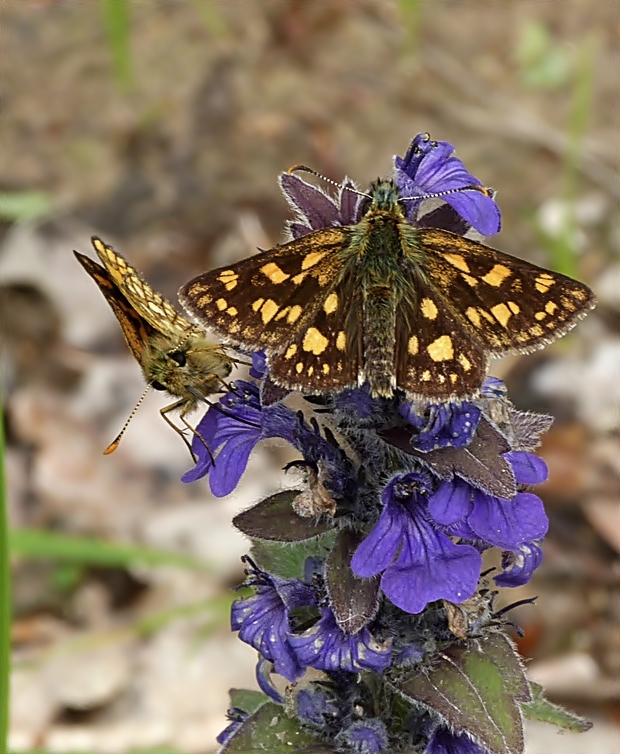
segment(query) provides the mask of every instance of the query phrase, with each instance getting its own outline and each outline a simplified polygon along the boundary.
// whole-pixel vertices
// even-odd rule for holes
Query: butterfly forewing
[[[347,244],[347,228],[330,228],[322,230],[249,258],[231,266],[203,274],[183,286],[179,292],[179,299],[186,310],[222,337],[230,339],[252,349],[266,348],[274,353],[286,350],[308,327],[319,313],[342,274],[343,264],[338,252]]]
[[[92,243],[99,257],[105,266],[109,276],[134,309],[159,332],[177,336],[195,329],[193,325],[180,315],[172,305],[162,296],[152,289],[150,285],[142,278],[141,274],[110,246],[97,237],[92,237]]]
[[[75,256],[86,271],[96,283],[112,309],[120,325],[128,347],[138,362],[142,364],[145,346],[151,338],[157,331],[132,308],[117,287],[107,269],[103,267],[88,257],[78,252],[74,252]]]
[[[577,281],[471,240],[439,229],[420,229],[415,232],[424,253],[424,267],[428,282],[441,304],[455,315],[465,333],[484,347],[489,355],[502,355],[513,352],[526,352],[542,347],[564,334],[596,304],[595,297],[590,289]]]

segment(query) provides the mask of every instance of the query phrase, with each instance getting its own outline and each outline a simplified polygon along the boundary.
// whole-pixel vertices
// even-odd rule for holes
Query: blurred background
[[[559,735],[550,727],[529,725],[528,754],[609,754],[620,751],[620,453],[617,424],[620,401],[620,234],[618,222],[620,151],[620,5],[612,0],[426,0],[38,0],[7,0],[2,4],[1,56],[2,160],[0,191],[0,321],[14,602],[11,749],[63,752],[212,751],[225,722],[228,687],[254,686],[255,652],[229,634],[228,613],[246,544],[229,522],[234,514],[287,481],[277,474],[291,452],[275,443],[257,449],[241,485],[229,499],[214,500],[205,481],[183,486],[179,476],[193,465],[184,445],[158,416],[165,399],[152,392],[138,412],[116,454],[102,457],[143,390],[142,376],[103,297],[72,256],[73,248],[92,255],[89,238],[95,232],[122,252],[172,302],[181,283],[205,269],[233,262],[279,241],[289,212],[276,184],[277,173],[302,162],[339,181],[347,174],[362,185],[391,171],[392,160],[420,130],[453,143],[471,173],[497,190],[504,230],[490,244],[591,284],[600,305],[573,333],[545,351],[495,362],[493,372],[506,380],[515,405],[557,417],[540,451],[550,467],[550,481],[540,490],[551,520],[543,564],[530,586],[510,592],[505,602],[538,595],[537,603],[512,614],[526,632],[520,646],[534,680],[546,685],[550,698],[596,720],[595,729],[581,736]]]

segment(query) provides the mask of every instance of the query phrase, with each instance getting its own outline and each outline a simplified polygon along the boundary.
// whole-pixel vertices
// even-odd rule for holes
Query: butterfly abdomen
[[[365,222],[366,230],[361,266],[363,301],[363,370],[360,376],[360,381],[368,380],[373,396],[391,397],[396,386],[395,371],[395,338],[398,291],[403,287],[398,283],[401,276],[400,262],[402,251],[397,219],[392,214],[380,210],[370,212]]]

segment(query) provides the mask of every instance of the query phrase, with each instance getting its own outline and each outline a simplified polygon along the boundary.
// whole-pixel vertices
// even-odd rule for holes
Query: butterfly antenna
[[[104,455],[108,455],[114,452],[117,448],[129,424],[135,415],[141,404],[152,386],[148,385],[130,414],[121,430],[113,442],[109,444],[107,448],[103,452]]]
[[[492,199],[494,199],[496,195],[496,191],[492,188],[479,185],[471,185],[444,190],[439,192],[427,193],[415,196],[401,197],[399,201],[415,201],[442,197],[450,194],[459,193],[470,190],[475,190]]]
[[[291,174],[295,172],[305,172],[313,175],[328,183],[332,184],[339,189],[343,189],[343,185],[325,176],[311,168],[303,165],[295,165],[288,169],[286,173]],[[367,198],[372,198],[369,194],[360,191],[346,185],[346,190],[357,195]]]

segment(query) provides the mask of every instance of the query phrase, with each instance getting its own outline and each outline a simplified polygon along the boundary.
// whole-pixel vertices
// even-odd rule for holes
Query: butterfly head
[[[401,200],[400,193],[392,179],[379,179],[372,183],[368,192],[369,198],[363,210],[363,215],[371,211],[380,212],[386,212],[392,214],[403,214],[404,208]]]

